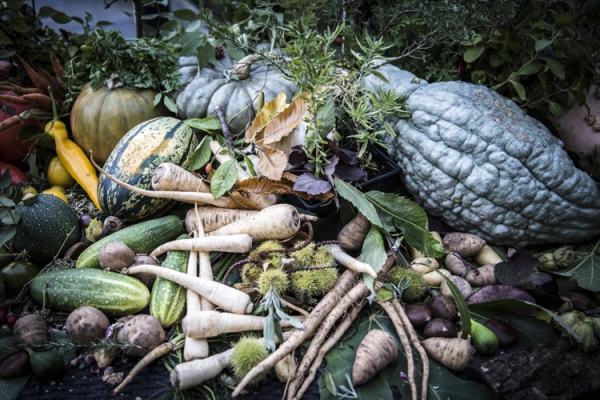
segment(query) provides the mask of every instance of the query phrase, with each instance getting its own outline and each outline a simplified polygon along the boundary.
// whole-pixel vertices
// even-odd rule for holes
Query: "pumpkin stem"
[[[106,81],[106,85],[109,90],[113,90],[115,89],[124,87],[124,85],[117,74],[112,74]]]
[[[230,72],[237,75],[240,80],[244,80],[249,77],[250,69],[251,65],[255,62],[261,59],[261,54],[253,54],[245,57],[238,61],[235,65],[231,67]]]

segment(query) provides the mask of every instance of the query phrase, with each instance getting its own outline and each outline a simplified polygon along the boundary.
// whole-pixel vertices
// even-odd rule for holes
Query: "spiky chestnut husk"
[[[249,258],[258,260],[264,263],[269,263],[273,266],[277,268],[281,268],[282,264],[282,260],[286,255],[282,252],[278,252],[270,253],[261,258],[258,253],[265,251],[278,250],[282,250],[286,247],[284,245],[274,240],[268,240],[263,242],[253,250],[249,254]]]
[[[428,286],[423,277],[418,271],[411,268],[405,268],[397,266],[391,269],[386,276],[387,280],[394,285],[397,286],[403,277],[407,277],[411,279],[411,284],[402,292],[402,299],[407,302],[413,302],[419,300],[427,291]]]
[[[290,257],[294,259],[293,265],[295,268],[304,267],[314,266],[313,261],[313,256],[316,251],[316,247],[315,243],[311,243],[303,248],[299,250],[295,251],[290,254]]]
[[[573,311],[565,313],[564,313],[559,316],[565,323],[571,327],[573,327],[577,322],[582,321],[585,316],[586,315],[579,311]]]
[[[262,266],[252,263],[247,263],[242,266],[240,273],[241,278],[243,283],[254,285],[256,284],[260,276],[264,270],[263,270]]]
[[[333,254],[330,249],[324,246],[320,246],[316,248],[314,255],[313,253],[312,265],[317,266],[329,266],[333,264],[335,260]]]
[[[278,295],[284,294],[288,289],[290,285],[290,281],[288,276],[286,272],[281,269],[272,268],[266,271],[262,272],[257,282],[258,289],[261,294],[266,295],[272,286]]]
[[[235,375],[237,378],[241,379],[256,365],[265,359],[270,354],[264,344],[260,342],[257,338],[251,337],[242,337],[237,343],[234,348],[234,351],[231,357],[231,365]],[[268,374],[265,372],[251,381],[251,384],[256,384]]]
[[[587,322],[589,322],[592,326],[594,333],[594,335],[598,338],[600,338],[600,318],[596,317],[586,317]]]
[[[592,324],[588,322],[584,319],[575,323],[572,327],[575,332],[582,340],[582,345],[583,349],[587,351],[597,346],[598,343],[596,338],[594,335],[594,330]]]
[[[300,293],[303,289],[312,296],[320,296],[327,293],[335,284],[338,278],[338,273],[337,268],[319,268],[312,270],[306,270],[293,272],[291,275],[291,290],[296,293]]]

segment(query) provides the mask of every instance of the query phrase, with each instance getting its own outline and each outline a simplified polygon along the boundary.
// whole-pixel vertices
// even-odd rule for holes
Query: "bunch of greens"
[[[69,94],[66,102],[71,104],[78,95],[85,84],[89,83],[94,90],[100,88],[111,75],[117,74],[122,83],[127,87],[143,89],[152,89],[160,93],[154,101],[157,103],[162,100],[171,111],[176,112],[176,105],[167,95],[171,92],[176,90],[180,87],[178,65],[179,46],[166,41],[142,38],[132,42],[127,42],[123,37],[120,31],[105,31],[100,28],[91,33],[85,42],[79,47],[66,67],[65,81],[69,89]]]

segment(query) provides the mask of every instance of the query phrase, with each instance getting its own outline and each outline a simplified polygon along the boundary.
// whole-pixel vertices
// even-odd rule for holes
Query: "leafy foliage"
[[[569,277],[573,277],[581,288],[595,292],[600,291],[600,241],[598,241],[593,248],[582,248],[577,251],[577,256],[575,260],[569,264],[568,268],[561,270],[553,271],[554,274]]]
[[[10,169],[7,168],[4,174],[0,178],[0,249],[5,249],[4,245],[9,243],[16,234],[16,227],[20,219],[20,215],[16,208],[16,204],[21,200],[22,192],[18,187],[11,186],[11,178]]]

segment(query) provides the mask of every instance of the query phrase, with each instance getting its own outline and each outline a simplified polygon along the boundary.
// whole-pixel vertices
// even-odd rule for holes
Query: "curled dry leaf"
[[[252,125],[246,132],[246,142],[250,142],[255,138],[258,133],[262,131],[265,127],[274,117],[285,109],[287,105],[286,102],[286,96],[284,92],[280,92],[278,96],[263,106],[263,107],[253,121]]]
[[[261,146],[260,151],[260,156],[258,162],[258,167],[263,176],[275,180],[280,180],[287,165],[287,156],[282,151],[266,146]]]
[[[287,185],[283,184],[279,181],[275,181],[264,177],[251,177],[253,178],[246,179],[237,183],[236,188],[239,192],[259,194],[287,194],[291,192],[291,187]]]
[[[307,108],[305,100],[298,96],[294,101],[279,113],[273,117],[265,127],[260,139],[256,138],[257,143],[262,144],[272,144],[280,141],[292,132],[296,126],[300,124],[307,112]]]

